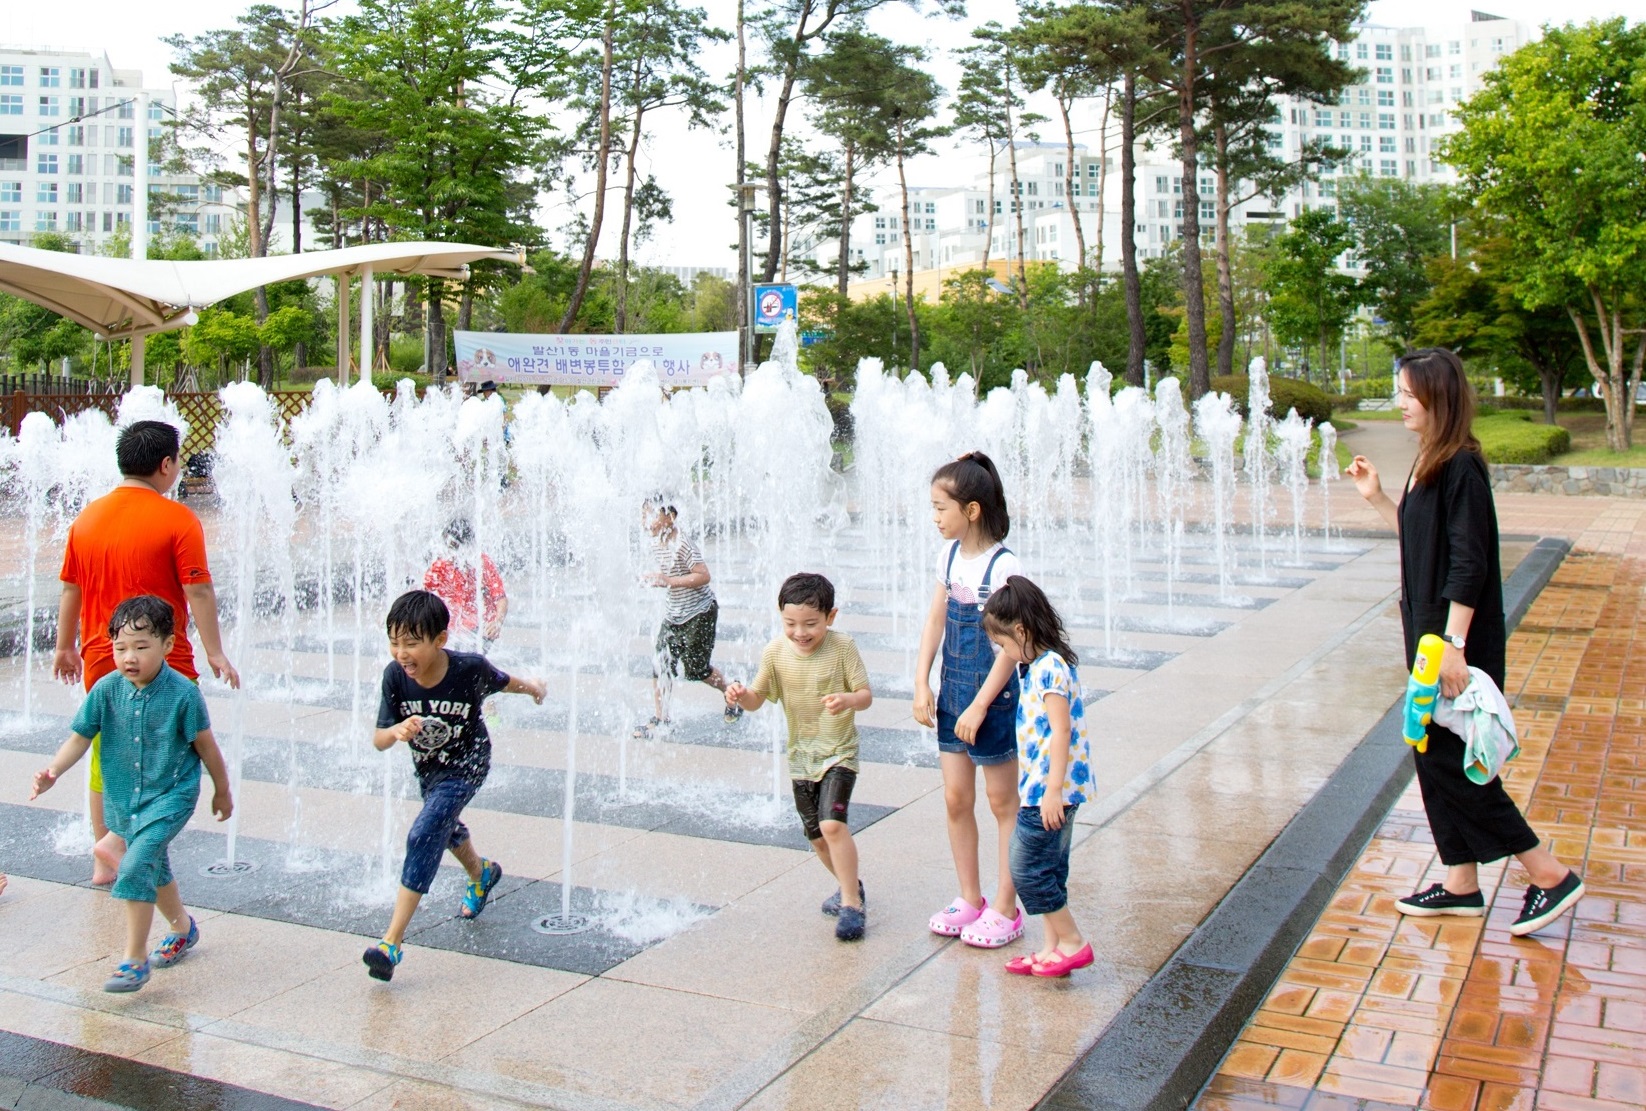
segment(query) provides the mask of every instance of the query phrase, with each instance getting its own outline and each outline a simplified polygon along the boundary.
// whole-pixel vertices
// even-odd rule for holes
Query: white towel
[[[1438,698],[1433,715],[1433,722],[1457,734],[1465,743],[1464,770],[1467,777],[1476,784],[1486,784],[1499,775],[1503,766],[1520,752],[1515,724],[1505,697],[1490,676],[1477,668],[1470,667],[1470,682],[1455,699]]]

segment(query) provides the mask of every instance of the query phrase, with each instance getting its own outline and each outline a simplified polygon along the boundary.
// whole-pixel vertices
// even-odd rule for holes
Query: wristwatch
[[[1464,637],[1443,632],[1439,636],[1453,647],[1461,651],[1465,649],[1466,642]]]

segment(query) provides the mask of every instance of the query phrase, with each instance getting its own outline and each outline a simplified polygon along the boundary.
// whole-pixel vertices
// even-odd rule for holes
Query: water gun
[[[1427,751],[1427,736],[1426,727],[1430,723],[1439,688],[1440,665],[1445,643],[1438,635],[1425,634],[1419,641],[1407,688],[1405,705],[1404,740],[1420,752]]]

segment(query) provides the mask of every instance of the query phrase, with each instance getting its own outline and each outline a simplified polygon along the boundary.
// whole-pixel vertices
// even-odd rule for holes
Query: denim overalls
[[[987,564],[976,604],[961,603],[949,595],[947,601],[939,690],[937,697],[938,737],[940,751],[968,754],[976,765],[1000,764],[1016,758],[1015,728],[1017,684],[1009,681],[987,710],[972,746],[956,738],[953,728],[959,716],[965,712],[983,684],[995,661],[994,649],[982,626],[982,613],[990,592],[994,565],[1008,550],[1001,546]],[[953,542],[943,577],[947,589],[961,543]]]

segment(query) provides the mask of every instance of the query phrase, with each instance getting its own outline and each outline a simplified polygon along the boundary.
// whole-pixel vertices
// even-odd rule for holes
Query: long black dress
[[[1408,668],[1421,635],[1445,631],[1451,601],[1474,608],[1465,651],[1467,663],[1484,671],[1502,688],[1505,676],[1506,628],[1502,597],[1498,528],[1486,463],[1476,452],[1458,452],[1430,483],[1410,486],[1398,505],[1402,587],[1401,612]],[[1463,772],[1464,743],[1455,733],[1431,723],[1427,753],[1413,752],[1425,809],[1442,863],[1449,865],[1492,861],[1534,849],[1539,841],[1497,778],[1485,785],[1474,785]]]

